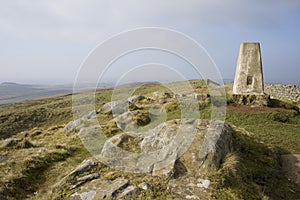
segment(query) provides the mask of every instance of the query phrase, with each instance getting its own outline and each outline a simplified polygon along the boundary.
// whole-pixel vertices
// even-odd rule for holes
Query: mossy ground
[[[29,142],[33,145],[27,148],[16,147],[0,149],[0,157],[14,158],[0,162],[0,171],[1,189],[6,196],[1,198],[16,199],[30,198],[35,199],[44,199],[64,197],[70,195],[70,191],[59,191],[53,190],[54,185],[70,172],[83,160],[91,156],[82,144],[80,138],[73,132],[62,134],[62,129],[66,123],[72,120],[72,105],[71,96],[57,97],[35,100],[9,105],[0,106],[0,138],[18,137]],[[300,124],[299,105],[275,100],[270,108],[253,108],[246,106],[238,106],[228,105],[227,110],[227,116],[226,121],[234,127],[234,143],[235,151],[225,159],[221,169],[208,175],[212,182],[211,191],[211,199],[300,199],[299,186],[289,182],[282,173],[279,158],[280,154],[300,153]],[[113,179],[121,176],[130,179],[132,183],[136,185],[142,182],[148,182],[150,190],[143,191],[140,197],[142,199],[173,199],[172,194],[168,193],[166,188],[168,179],[141,174],[133,174],[115,171],[100,163],[95,170],[99,172],[104,178]],[[108,126],[104,131],[109,138],[120,131],[108,116],[99,114],[98,119],[100,123]],[[180,107],[177,102],[170,100],[166,107],[168,120],[180,118]],[[103,104],[110,101],[112,89],[98,91],[96,97],[96,110],[100,109]],[[134,93],[143,95],[158,91],[169,91],[164,87],[154,84],[148,84],[137,89]],[[199,103],[201,118],[209,119],[211,102],[207,101]],[[208,92],[203,81],[190,81],[197,92]],[[139,149],[132,149],[130,144],[134,141],[129,139],[123,146],[127,149],[135,151]],[[150,107],[137,104],[143,111],[148,112]]]

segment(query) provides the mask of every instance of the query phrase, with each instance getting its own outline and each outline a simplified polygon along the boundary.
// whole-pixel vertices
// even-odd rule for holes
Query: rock
[[[141,95],[137,95],[135,96],[129,97],[127,100],[129,101],[127,102],[134,103],[141,100],[145,99],[145,97]]]
[[[92,111],[86,115],[85,114],[82,118],[82,120],[86,121],[84,120],[88,120],[92,118],[96,117],[97,112],[94,110]]]
[[[232,128],[228,125],[224,125],[224,127],[223,128],[222,122],[216,121],[212,122],[210,126],[207,131],[206,131],[204,140],[198,154],[199,156],[201,169],[205,172],[210,170],[214,170],[219,168],[221,164],[222,159],[229,153],[233,151],[233,145],[232,132],[233,132]]]
[[[139,183],[138,187],[144,190],[147,190],[149,186],[148,185],[148,184],[144,182],[140,184]]]
[[[136,111],[128,111],[122,114],[118,115],[115,119],[116,123],[118,127],[119,128],[124,131],[136,131],[135,129],[139,128],[138,127],[147,125],[151,120],[148,114],[138,110],[134,110]]]
[[[196,195],[186,195],[185,199],[199,199],[200,200],[200,198]]]
[[[126,112],[117,116],[115,119],[116,123],[119,129],[120,128],[122,130],[134,129],[138,127],[137,126],[134,122],[134,117],[132,112],[128,111],[129,112]]]
[[[72,186],[72,189],[74,189],[89,181],[99,178],[101,176],[97,173],[92,173],[94,174],[90,174],[79,178],[77,178],[77,183]]]
[[[91,200],[95,197],[96,193],[96,191],[95,190],[91,190],[87,192],[79,193],[77,192],[71,195],[69,199],[68,197],[68,200]]]
[[[102,187],[101,189],[102,195],[98,195],[99,193],[97,195],[97,196],[101,196],[105,198],[110,198],[114,196],[114,198],[117,194],[118,190],[119,190],[126,187],[129,183],[130,182],[126,179],[122,178],[117,178],[108,185],[105,185],[108,187]]]
[[[194,94],[194,98],[197,100],[203,100],[207,99],[207,94],[196,94],[198,93]]]
[[[64,128],[63,131],[63,133],[66,133],[75,129],[79,129],[83,127],[84,126],[84,122],[89,122],[87,121],[91,122],[96,116],[97,112],[94,110],[90,112],[79,119],[69,122]]]
[[[170,180],[168,184],[168,191],[169,191],[177,196],[179,197],[176,199],[209,199],[209,195],[204,188],[197,186],[197,185],[199,182],[199,178],[194,177],[190,176],[181,176],[183,177],[178,177],[180,178]]]
[[[172,97],[173,95],[168,92],[153,92],[153,96],[159,99],[173,98]]]
[[[66,133],[71,131],[81,126],[83,122],[82,119],[77,119],[77,120],[69,122],[64,128],[63,131],[63,133]]]
[[[172,141],[176,135],[177,127],[178,129],[176,122],[174,121],[172,122],[165,122],[159,125],[153,129],[148,132],[147,134],[142,134],[146,136],[145,137],[142,142],[141,144],[141,148],[143,152],[148,152],[155,151],[162,148],[170,143],[170,141]]]
[[[81,174],[90,170],[98,164],[98,161],[95,159],[87,159],[85,160],[74,170],[67,176],[71,177],[74,177],[79,175],[80,174]]]
[[[85,199],[86,200],[91,200],[96,199],[94,200],[111,199],[115,199],[122,189],[126,188],[126,187],[129,183],[127,179],[122,178],[118,178],[112,181],[98,179],[88,183],[84,186],[77,192],[71,195],[69,199],[70,200],[80,199],[81,200]]]
[[[93,126],[84,127],[80,127],[79,130],[78,134],[83,136],[85,135],[92,134],[90,133],[94,132],[98,130],[101,131],[101,127],[98,125],[91,125]]]
[[[45,153],[46,151],[46,149],[40,149],[39,148],[38,153]]]
[[[198,181],[200,181],[197,185],[197,187],[201,187],[207,189],[209,188],[210,184],[210,180],[205,179],[201,179]]]
[[[167,159],[166,159],[160,162],[154,164],[152,172],[152,176],[166,176],[170,177],[174,175],[175,170],[174,166],[177,159],[177,155],[173,154],[172,156],[174,157]]]
[[[119,195],[118,195],[117,199],[123,200],[127,200],[137,197],[140,193],[140,189],[138,187],[134,186],[129,186]]]
[[[124,112],[128,111],[129,101],[125,100],[121,101],[115,101],[109,102],[103,105],[100,111],[101,113],[106,114],[112,114],[112,113],[117,115],[120,114],[124,113]]]

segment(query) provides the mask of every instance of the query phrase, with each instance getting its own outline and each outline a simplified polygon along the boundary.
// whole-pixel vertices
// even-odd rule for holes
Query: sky
[[[300,66],[300,0],[224,0],[220,1],[216,0],[150,0],[52,0],[14,0],[10,1],[0,0],[0,82],[9,82],[45,84],[68,84],[74,82],[81,65],[92,51],[101,43],[122,32],[145,27],[157,27],[175,30],[184,34],[198,42],[207,52],[220,71],[221,75],[224,79],[234,79],[236,65],[240,43],[245,42],[260,42],[261,46],[264,77],[265,82],[300,84],[299,72]],[[169,60],[173,60],[169,65],[182,65],[179,71],[183,72],[187,67],[182,62],[165,55],[160,56],[165,58],[163,64]],[[168,72],[154,73],[158,66],[154,66],[152,71],[142,70],[136,70],[137,75],[147,71],[143,76],[151,74],[154,79],[156,74],[169,74]],[[126,58],[110,73],[116,75],[122,63],[126,63]],[[192,71],[186,70],[188,78],[194,78]],[[141,56],[137,53],[136,58],[130,58],[139,60]],[[146,60],[145,67],[150,60]],[[153,57],[158,56],[152,52]]]

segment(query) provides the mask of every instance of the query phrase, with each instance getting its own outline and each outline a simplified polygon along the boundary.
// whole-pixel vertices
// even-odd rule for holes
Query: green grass
[[[224,160],[222,168],[215,173],[211,174],[211,178],[213,182],[212,198],[219,199],[300,199],[300,191],[299,186],[290,182],[282,173],[280,169],[280,162],[277,148],[272,146],[267,146],[261,142],[256,142],[256,138],[247,134],[243,131],[236,129],[234,133],[234,143],[235,151]]]
[[[246,112],[228,112],[227,117],[227,122],[237,126],[243,128],[251,133],[252,138],[256,141],[265,144],[265,146],[271,146],[275,147],[279,149],[281,154],[290,153],[300,153],[300,115],[291,110],[284,113],[276,111],[270,112],[271,111],[266,112],[262,111],[258,112],[244,113]]]
[[[280,154],[300,153],[300,121],[299,106],[290,102],[285,102],[272,99],[270,108],[257,108],[228,106],[226,121],[234,127],[234,152],[226,157],[220,170],[210,173],[209,177],[212,182],[211,193],[212,198],[219,199],[300,199],[300,192],[296,185],[289,182],[280,171],[280,163],[279,158]],[[0,162],[0,173],[1,183],[7,183],[8,195],[17,198],[23,198],[27,195],[31,195],[33,199],[47,199],[50,194],[54,198],[59,196],[64,197],[69,196],[70,192],[59,190],[52,194],[52,186],[60,180],[79,164],[84,159],[91,156],[85,148],[74,131],[67,134],[61,134],[62,129],[66,123],[72,120],[72,96],[62,96],[29,101],[15,104],[0,106],[0,138],[20,137],[34,145],[28,148],[22,148],[18,147],[6,149],[0,149],[0,156],[16,156],[14,162]],[[141,199],[173,198],[172,194],[167,192],[167,179],[145,175],[134,174],[115,171],[100,163],[96,169],[104,178],[111,179],[122,176],[131,180],[132,184],[137,184],[146,181],[151,189],[143,192]],[[103,114],[97,114],[100,124],[105,126],[102,130],[108,138],[121,132],[121,131],[112,120],[111,116]],[[181,117],[180,107],[177,102],[167,97],[165,107],[167,120],[176,119]],[[155,84],[147,84],[134,91],[133,95],[148,95],[154,91],[169,92],[168,87]],[[97,111],[105,103],[111,101],[112,89],[97,91],[95,99]],[[209,99],[204,102],[199,102],[199,116],[203,119],[210,119],[211,103]],[[122,145],[125,149],[138,153],[140,149],[132,148],[138,142],[129,137]],[[151,105],[141,101],[129,109],[139,110],[143,113],[148,113]],[[204,82],[192,80],[191,85],[198,91],[207,91]],[[161,118],[153,114],[152,123],[160,122]],[[86,106],[84,97],[81,93],[78,97],[82,98],[82,106]],[[43,155],[37,152],[41,149],[48,149]],[[178,88],[181,83],[169,83]],[[39,192],[37,196],[32,195],[35,191]]]

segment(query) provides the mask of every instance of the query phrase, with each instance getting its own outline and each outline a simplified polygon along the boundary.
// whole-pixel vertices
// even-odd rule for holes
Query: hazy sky
[[[209,0],[205,1],[197,0],[114,0],[20,0],[0,0],[0,82],[8,81],[28,83],[72,83],[80,65],[92,50],[101,42],[120,32],[141,27],[160,27],[173,29],[181,32],[193,38],[206,49],[220,70],[223,78],[233,79],[240,43],[256,41],[261,43],[265,82],[280,82],[300,84],[299,72],[300,66],[300,0],[294,0]]]

